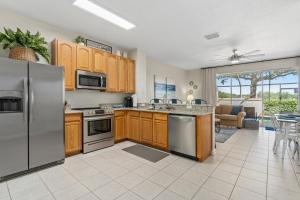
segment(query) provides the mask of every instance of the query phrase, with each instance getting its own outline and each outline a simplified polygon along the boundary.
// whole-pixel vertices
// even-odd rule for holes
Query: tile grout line
[[[145,165],[150,166],[145,163],[143,163],[140,167],[130,170],[126,168],[124,167],[127,171],[128,170],[128,173],[125,173],[125,174],[115,178],[115,179],[111,179],[110,183],[111,182],[115,182],[119,184],[117,181],[114,180],[120,177],[124,176],[130,173],[133,173],[133,171]],[[75,179],[89,191],[93,194],[100,200],[101,200],[93,191],[88,188],[83,184],[81,182],[81,181],[74,176],[73,175],[73,174],[66,169],[64,168],[71,176],[75,178]],[[103,172],[104,171],[98,170],[93,166],[89,163],[85,161],[81,158],[78,159],[80,159],[88,165],[93,168],[99,172],[100,172],[106,175],[108,175]],[[163,168],[161,170],[165,168],[177,160],[177,159],[172,162],[168,163],[168,165],[167,165]],[[132,192],[140,197],[140,196],[132,191],[132,189],[129,189],[125,187],[127,190],[128,191]],[[123,195],[124,193],[114,198],[116,199]],[[104,157],[99,154],[103,159],[108,160],[108,159]],[[104,186],[100,186],[94,189],[94,190],[98,189]],[[80,198],[85,195],[85,194],[81,196],[75,199],[75,200]],[[133,158],[128,159],[131,160],[138,161]],[[149,179],[150,177],[141,182],[142,183]],[[119,164],[112,161],[110,162],[113,162],[115,164]],[[137,175],[141,177],[140,175],[136,174]],[[153,183],[157,185],[159,184]],[[124,187],[123,184],[122,186]],[[142,178],[144,178],[143,176]],[[144,199],[143,197],[142,199]]]
[[[247,153],[245,157],[245,160],[243,160],[243,163],[241,167],[240,171],[236,180],[233,188],[230,194],[228,199],[231,199],[234,189],[237,187],[237,183],[241,174],[242,171],[244,167],[249,154],[253,145],[253,141],[252,141]],[[238,142],[237,140],[235,144],[239,143]]]
[[[167,168],[169,166],[177,160],[180,158],[178,158],[173,161],[169,163],[167,164],[169,165],[167,165],[161,169],[158,170],[158,172],[147,178],[143,181],[140,183],[143,183],[147,181],[148,181],[156,185],[164,188],[164,190],[163,190],[156,195],[153,199],[154,199],[160,195],[162,193],[168,189],[170,185],[171,185],[175,182],[180,178],[180,177],[181,176],[177,177],[173,175],[172,176],[176,177],[176,179],[170,183],[171,184],[167,187],[165,187],[156,183],[152,182],[154,181],[149,180],[150,178],[158,173],[163,171],[163,169]],[[135,194],[143,199],[145,199],[133,191],[132,191],[133,187],[132,189],[128,190],[134,193]],[[172,175],[165,172],[163,173],[165,173],[171,176]],[[184,174],[188,169],[191,169],[189,168],[185,171],[184,170]],[[179,195],[179,196],[183,197],[180,195]],[[171,153],[170,155],[172,155]]]
[[[54,195],[51,190],[50,190],[48,186],[44,181],[38,172],[37,175],[43,184],[47,189],[51,195],[54,199],[55,200],[56,200],[55,196]]]
[[[267,173],[266,188],[266,200],[267,200],[268,196],[268,189],[269,183],[268,185],[269,177],[269,161],[270,157],[269,159],[270,155],[270,136],[268,133],[268,150],[267,165]]]
[[[10,191],[7,181],[5,183],[7,188],[10,199],[11,200],[12,200],[11,192]]]
[[[193,199],[197,193],[201,190],[203,186],[211,176],[213,179],[212,175],[217,169],[220,164],[221,166],[221,164],[226,157],[231,151],[234,145],[232,145],[228,151],[224,156],[219,162],[215,168],[208,176],[208,177],[203,183],[200,187],[192,197],[191,199]],[[218,193],[215,193],[228,199],[230,199],[225,196]],[[237,143],[237,142],[238,141],[234,142]],[[240,135],[239,138],[241,137]]]

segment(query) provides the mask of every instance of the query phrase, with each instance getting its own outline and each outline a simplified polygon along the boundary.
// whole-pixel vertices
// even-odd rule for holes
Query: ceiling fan
[[[230,57],[221,59],[209,60],[212,61],[220,61],[224,60],[223,61],[227,60],[231,62],[232,64],[236,64],[242,61],[252,61],[252,58],[260,57],[266,55],[262,53],[263,54],[254,54],[256,53],[260,51],[261,50],[255,50],[242,54],[238,54],[238,50],[237,49],[233,49],[233,53]]]

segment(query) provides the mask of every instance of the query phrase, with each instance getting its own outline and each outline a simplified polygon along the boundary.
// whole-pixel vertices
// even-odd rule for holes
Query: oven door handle
[[[90,117],[86,118],[88,117],[84,118],[84,121],[92,121],[106,119],[113,119],[113,116],[107,117],[108,116],[104,117]]]

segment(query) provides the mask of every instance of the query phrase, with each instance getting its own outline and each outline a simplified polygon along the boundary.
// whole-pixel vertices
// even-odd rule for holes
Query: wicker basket
[[[10,49],[9,56],[9,58],[20,60],[31,61],[31,62],[35,62],[37,61],[37,57],[34,51],[30,48],[21,47],[18,47]]]

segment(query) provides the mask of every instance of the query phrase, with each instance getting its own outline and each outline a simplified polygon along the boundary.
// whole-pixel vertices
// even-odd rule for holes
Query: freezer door
[[[26,62],[13,60],[4,58],[0,58],[0,177],[2,177],[26,170],[28,169],[28,124],[27,120],[28,114],[27,112],[28,100],[27,92],[28,88],[27,82],[28,70],[28,63]]]
[[[65,155],[64,150],[64,92],[63,73],[63,69],[53,66],[34,63],[29,63],[29,169],[64,159]]]

